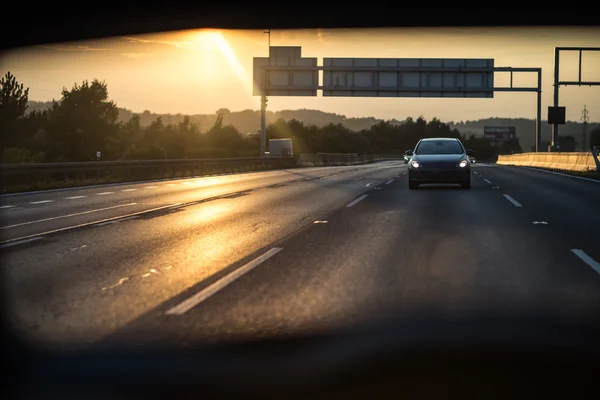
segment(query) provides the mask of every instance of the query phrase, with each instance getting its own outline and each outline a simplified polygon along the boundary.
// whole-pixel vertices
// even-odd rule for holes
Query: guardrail
[[[51,163],[0,164],[2,189],[5,193],[102,183],[111,183],[187,177],[218,174],[292,168],[308,166],[347,165],[362,164],[391,158],[380,155],[369,155],[318,153],[318,154],[302,154],[297,161],[290,157],[261,157],[165,160],[107,161]]]
[[[170,160],[151,160],[107,161],[51,163],[11,164],[0,164],[3,192],[19,191],[18,188],[46,188],[49,182],[59,186],[63,186],[70,182],[84,183],[94,181],[101,183],[173,178],[224,173],[254,171],[285,168],[292,168],[297,166],[295,160],[290,157],[251,157],[245,158],[186,159]]]
[[[510,165],[543,168],[559,170],[580,171],[597,171],[597,163],[594,156],[591,152],[555,152],[553,153],[524,153],[508,155],[499,155],[496,163],[500,165]]]
[[[297,162],[299,166],[305,166],[309,167],[316,166],[354,165],[358,165],[372,162],[390,160],[398,160],[403,159],[403,155],[387,155],[367,154],[361,155],[353,153],[344,154],[336,153],[318,153],[314,154],[301,154]]]

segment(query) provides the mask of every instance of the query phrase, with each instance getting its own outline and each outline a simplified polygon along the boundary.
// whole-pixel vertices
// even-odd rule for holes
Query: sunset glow
[[[59,97],[63,87],[71,87],[74,83],[97,78],[106,81],[111,98],[120,106],[136,112],[147,110],[159,113],[188,114],[213,113],[221,107],[236,111],[259,108],[259,98],[252,95],[252,58],[268,56],[267,35],[261,30],[234,30],[201,29],[128,36],[26,48],[4,54],[0,61],[0,69],[10,71],[29,88],[31,100],[46,101]],[[316,57],[321,65],[323,57],[378,58],[494,58],[496,66],[542,67],[542,109],[553,102],[553,51],[555,46],[600,46],[600,29],[596,27],[582,28],[513,27],[509,28],[437,28],[272,30],[271,46],[302,46],[302,57]],[[494,99],[476,100],[375,98],[305,97],[270,97],[268,106],[271,111],[290,109],[316,109],[352,117],[373,117],[386,119],[424,116],[456,121],[492,117],[535,118],[535,97],[527,93],[495,93]],[[591,121],[600,121],[600,98],[597,87],[562,87],[561,102],[568,104],[567,119],[579,120],[581,109],[587,104]],[[600,80],[600,54],[585,54],[583,76],[587,80]],[[561,61],[561,74],[567,80],[577,75],[577,60],[565,55]],[[515,74],[514,84],[524,86],[535,84],[533,75]],[[509,85],[508,74],[496,74],[496,84]]]

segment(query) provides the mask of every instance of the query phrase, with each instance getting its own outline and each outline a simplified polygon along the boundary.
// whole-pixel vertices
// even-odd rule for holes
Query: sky
[[[221,108],[237,111],[260,108],[260,98],[252,95],[252,71],[253,57],[268,57],[268,35],[262,30],[225,30],[203,29],[128,36],[38,46],[13,50],[0,55],[0,72],[4,75],[8,70],[29,89],[29,100],[47,101],[61,98],[61,91],[85,80],[98,79],[107,83],[110,98],[120,106],[139,113],[147,110],[157,113],[186,114],[212,113]],[[542,119],[547,118],[547,107],[553,104],[554,46],[600,47],[600,27],[515,27],[453,28],[436,28],[271,30],[271,46],[302,46],[302,57],[317,57],[320,66],[324,57],[373,58],[493,58],[495,67],[542,67]],[[291,109],[315,109],[355,117],[373,117],[386,119],[424,116],[428,120],[435,117],[445,121],[463,121],[491,117],[536,118],[536,93],[495,92],[494,98],[482,99],[418,98],[322,97],[319,91],[318,97],[269,97],[268,109],[272,111]],[[587,108],[590,122],[600,122],[600,87],[568,87],[560,87],[560,105],[566,106],[568,120],[580,121],[584,104]],[[582,80],[600,80],[600,52],[583,52]],[[576,80],[578,72],[578,52],[561,52],[560,80]],[[535,73],[514,73],[513,86],[536,86],[537,77]],[[495,86],[509,86],[509,73],[495,73]]]

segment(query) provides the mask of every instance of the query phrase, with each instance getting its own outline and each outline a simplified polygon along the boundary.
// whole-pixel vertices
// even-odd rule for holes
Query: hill
[[[324,126],[330,124],[340,124],[353,131],[360,131],[368,128],[383,120],[374,117],[348,118],[343,115],[316,110],[304,109],[297,110],[267,111],[266,122],[269,124],[281,118],[287,121],[293,119],[300,121],[307,125]],[[477,136],[482,136],[484,126],[515,126],[517,135],[524,151],[531,151],[535,149],[535,120],[523,118],[487,118],[477,120],[456,122],[452,121],[445,123],[465,134],[473,134]],[[217,118],[217,113],[223,113],[223,125],[232,125],[242,133],[254,133],[260,128],[260,112],[256,110],[231,111],[227,109],[221,109],[212,114],[197,114],[189,115],[190,119],[199,126],[202,131],[208,130],[215,122]],[[140,115],[140,122],[143,127],[148,126],[160,116],[165,124],[176,124],[184,120],[185,114],[158,114],[146,110],[140,114],[124,108],[119,108],[119,121],[123,122],[127,121],[135,114]],[[581,144],[583,136],[583,127],[581,122],[568,121],[567,124],[560,126],[560,136],[574,136],[577,143]],[[546,121],[542,121],[542,140],[544,148],[550,142],[551,134],[551,127]],[[52,102],[29,101],[28,111],[45,109],[51,106]],[[590,123],[587,130],[589,139],[589,132],[600,125],[596,123]],[[391,123],[399,123],[403,122],[395,119]]]

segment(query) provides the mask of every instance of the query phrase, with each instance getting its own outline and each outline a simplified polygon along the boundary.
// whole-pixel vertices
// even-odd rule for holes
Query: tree
[[[593,146],[599,146],[600,148],[600,126],[599,126],[590,132],[590,134],[589,145],[591,149]]]
[[[102,159],[113,159],[117,157],[113,144],[117,138],[119,127],[117,123],[118,109],[115,103],[108,100],[107,84],[96,79],[90,83],[86,80],[80,85],[75,84],[71,90],[63,89],[60,102],[53,101],[53,106],[49,113],[48,131],[52,139],[50,149],[52,157],[57,160],[82,161],[94,160],[96,151],[102,151]]]
[[[19,134],[18,125],[19,121],[25,114],[28,104],[28,98],[29,88],[24,88],[24,84],[19,84],[14,76],[8,71],[4,77],[0,79],[0,126],[1,144],[2,148],[12,145],[15,139]]]
[[[559,151],[562,152],[573,152],[577,149],[577,144],[575,139],[573,135],[570,135],[566,136],[558,136]]]

